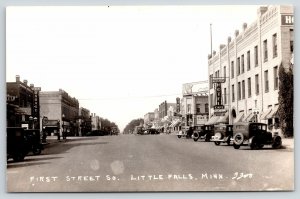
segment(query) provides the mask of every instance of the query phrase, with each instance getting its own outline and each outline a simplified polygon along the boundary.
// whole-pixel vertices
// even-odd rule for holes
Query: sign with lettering
[[[294,16],[292,15],[281,15],[281,24],[284,25],[294,25]]]
[[[224,105],[215,105],[214,108],[216,110],[224,110],[225,106],[224,108]]]
[[[225,83],[226,79],[223,77],[211,77],[211,82],[214,83]]]

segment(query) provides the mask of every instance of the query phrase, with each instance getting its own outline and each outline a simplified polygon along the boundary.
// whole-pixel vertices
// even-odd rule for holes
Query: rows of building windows
[[[236,61],[236,75],[238,76],[244,73],[245,71],[245,59],[244,54],[240,56],[242,57],[238,57]],[[273,58],[276,58],[278,55],[278,43],[277,34],[273,34],[272,38],[273,54]],[[268,60],[268,43],[267,39],[263,41],[263,50],[264,62],[267,62]],[[247,62],[247,71],[250,71],[251,69],[251,54],[250,49],[248,52],[247,50],[247,55],[246,60],[247,58],[246,64]],[[258,46],[255,46],[254,49],[254,66],[257,67],[258,65]],[[234,61],[231,61],[231,78],[233,79],[235,76],[234,65]],[[226,72],[224,72],[224,76],[226,77]]]
[[[237,99],[240,100],[245,99],[246,95],[245,94],[245,89],[246,85],[245,84],[245,80],[240,81],[242,82],[238,82],[237,91]],[[278,90],[279,85],[278,66],[273,67],[273,68],[274,90]],[[269,92],[269,72],[270,71],[266,70],[264,72],[264,86],[265,84],[264,92],[267,93]],[[260,91],[259,78],[259,74],[256,74],[255,77],[255,94],[258,95],[259,95]],[[251,78],[250,76],[247,80],[248,92],[248,97],[249,99],[252,95]],[[235,100],[235,87],[233,83],[232,85],[232,102],[236,101]],[[227,101],[226,98],[226,94],[225,97],[225,101]],[[226,92],[226,90],[223,91]]]

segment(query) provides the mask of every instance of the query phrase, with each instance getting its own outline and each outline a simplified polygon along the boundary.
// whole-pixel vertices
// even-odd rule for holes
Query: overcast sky
[[[42,91],[56,91],[60,88],[68,92],[70,96],[78,99],[81,106],[100,116],[116,123],[121,130],[133,119],[142,118],[148,112],[152,112],[165,100],[171,103],[175,103],[175,98],[182,96],[182,83],[208,80],[207,66],[207,57],[210,52],[210,23],[212,24],[213,40],[213,49],[218,52],[219,44],[227,42],[228,35],[234,38],[234,33],[236,29],[242,30],[242,25],[245,21],[250,25],[256,19],[258,6],[115,6],[79,7],[8,7],[6,14],[6,53],[7,59],[6,82],[15,81],[15,76],[20,75],[22,82],[25,78],[29,83],[42,88]]]

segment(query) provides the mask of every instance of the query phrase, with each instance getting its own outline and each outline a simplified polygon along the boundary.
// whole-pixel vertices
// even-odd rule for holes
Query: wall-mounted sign
[[[211,77],[211,82],[214,83],[225,83],[226,79],[223,77]]]
[[[215,105],[214,108],[216,110],[224,110],[225,106],[224,108],[224,105]]]
[[[294,25],[294,16],[292,15],[281,15],[281,24],[284,25]]]

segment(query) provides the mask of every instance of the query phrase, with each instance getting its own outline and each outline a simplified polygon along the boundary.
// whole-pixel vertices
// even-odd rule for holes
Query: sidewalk
[[[282,144],[283,148],[292,149],[294,149],[294,138],[282,138]]]

